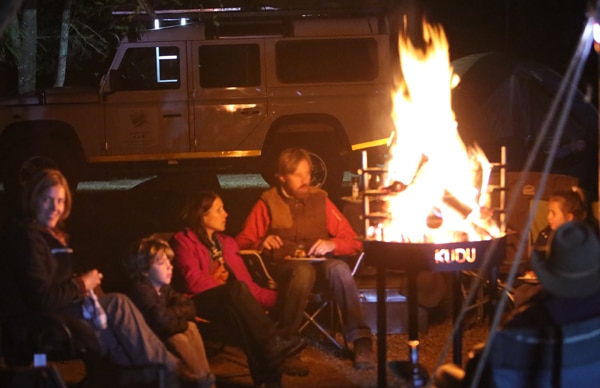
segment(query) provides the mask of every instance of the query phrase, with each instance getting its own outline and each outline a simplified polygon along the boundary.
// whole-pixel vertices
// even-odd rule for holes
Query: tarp
[[[506,54],[492,52],[472,55],[458,59],[452,62],[455,71],[461,78],[461,82],[453,91],[453,106],[458,124],[458,130],[466,143],[477,142],[486,153],[490,161],[499,161],[500,147],[504,144],[507,148],[507,166],[509,171],[520,171],[522,168],[545,118],[562,79],[562,76],[544,65],[516,58]],[[573,103],[551,173],[575,176],[593,201],[597,199],[598,181],[598,110],[592,103],[587,101],[582,93],[578,92]],[[543,150],[536,160],[533,171],[541,171],[550,147],[552,129],[544,142]],[[554,123],[550,128],[556,128]]]

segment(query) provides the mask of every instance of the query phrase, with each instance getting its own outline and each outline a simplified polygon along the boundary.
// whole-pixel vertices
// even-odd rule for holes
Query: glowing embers
[[[423,23],[423,47],[415,47],[404,30],[399,37],[399,51],[401,78],[393,95],[393,110],[392,115],[395,125],[395,132],[390,140],[390,158],[386,165],[383,189],[386,193],[380,211],[388,216],[369,227],[368,237],[382,241],[439,243],[481,240],[499,236],[500,230],[492,218],[488,188],[491,166],[483,152],[476,146],[466,146],[458,134],[454,113],[451,106],[451,90],[460,81],[451,68],[449,60],[449,46],[442,28]]]

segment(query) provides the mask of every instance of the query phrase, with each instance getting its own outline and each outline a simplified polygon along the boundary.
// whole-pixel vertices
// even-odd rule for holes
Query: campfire
[[[363,243],[367,261],[377,268],[377,280],[378,386],[386,386],[386,327],[385,270],[404,270],[408,281],[409,361],[390,362],[390,368],[416,386],[422,386],[427,376],[418,363],[417,277],[422,271],[443,272],[481,269],[485,262],[495,267],[504,259],[504,237],[499,223],[495,220],[491,194],[495,186],[504,189],[504,151],[499,164],[492,164],[477,146],[465,144],[458,133],[456,120],[451,105],[451,91],[461,81],[453,72],[449,59],[449,46],[442,28],[422,22],[424,45],[414,46],[405,29],[399,36],[399,53],[401,77],[392,96],[395,131],[390,138],[390,158],[383,168],[370,168],[363,152],[363,199],[366,236]],[[460,332],[453,335],[455,363],[460,364],[461,344]],[[498,185],[490,185],[491,172],[494,167],[501,167]],[[496,208],[503,209],[503,194]],[[494,271],[485,271],[492,277]]]
[[[453,71],[449,61],[449,46],[442,28],[423,21],[424,47],[415,47],[405,30],[399,35],[399,49],[401,76],[393,96],[393,115],[395,130],[390,139],[390,158],[386,165],[377,190],[385,194],[377,217],[371,217],[371,223],[367,225],[367,239],[390,242],[431,243],[443,243],[488,240],[500,235],[498,224],[492,217],[490,194],[488,188],[492,166],[483,152],[476,145],[467,147],[459,135],[454,113],[451,106],[451,91],[461,81]]]

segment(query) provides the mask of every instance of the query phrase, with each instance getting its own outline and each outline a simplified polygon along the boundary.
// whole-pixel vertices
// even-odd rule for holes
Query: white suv
[[[392,79],[390,61],[390,37],[385,16],[297,17],[232,18],[153,30],[123,39],[98,92],[53,88],[28,96],[0,102],[0,158],[2,177],[6,188],[15,187],[22,163],[52,163],[63,169],[73,183],[86,176],[129,176],[133,174],[193,171],[207,167],[258,170],[269,179],[279,151],[290,146],[302,146],[311,151],[317,162],[319,183],[331,190],[341,182],[342,174],[353,152],[385,144],[393,126],[390,116]]]

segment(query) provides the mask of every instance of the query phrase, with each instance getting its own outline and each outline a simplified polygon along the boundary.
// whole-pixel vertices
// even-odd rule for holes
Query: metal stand
[[[426,386],[429,381],[429,376],[426,370],[418,362],[418,348],[419,344],[417,280],[419,269],[405,270],[408,286],[407,296],[409,337],[407,342],[409,355],[409,361],[393,361],[388,364],[386,360],[387,346],[386,342],[387,324],[387,315],[385,285],[385,279],[386,265],[379,262],[376,266],[377,315],[377,328],[378,388],[387,386],[386,370],[387,366],[397,375],[410,383],[412,387],[419,387]],[[371,212],[371,197],[384,196],[388,193],[370,185],[371,176],[379,177],[388,171],[378,168],[368,168],[366,152],[362,153],[362,168],[358,173],[362,175],[364,231],[368,233],[372,220],[385,219],[390,215],[379,212]],[[506,149],[502,146],[500,163],[492,164],[492,168],[500,168],[499,185],[488,185],[490,191],[500,191],[499,206],[492,209],[500,214],[500,222],[502,233],[505,228],[505,216],[504,211],[506,174],[505,170],[506,158]],[[458,305],[461,298],[459,278],[460,271],[456,271],[453,283],[453,302],[455,306],[453,317],[456,324],[459,313]],[[453,338],[453,361],[460,366],[462,355],[462,330],[457,330]],[[377,239],[384,241],[382,235],[377,235]],[[382,234],[383,230],[377,231]],[[497,274],[492,270],[493,275]]]

